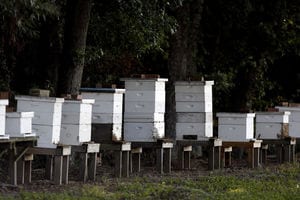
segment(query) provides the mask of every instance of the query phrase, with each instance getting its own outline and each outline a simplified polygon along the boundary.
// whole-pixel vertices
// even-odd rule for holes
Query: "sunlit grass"
[[[0,199],[26,199],[30,200],[39,199],[63,199],[67,200],[72,199],[150,199],[235,199],[270,199],[274,200],[278,199],[300,199],[300,171],[299,164],[291,165],[287,164],[275,168],[271,168],[254,170],[246,170],[235,173],[229,173],[223,172],[217,173],[213,173],[203,176],[192,176],[185,177],[184,172],[179,176],[152,177],[146,176],[134,177],[127,179],[117,179],[92,185],[88,183],[81,187],[75,186],[79,188],[72,188],[68,191],[53,193],[21,191],[13,196],[2,196]]]

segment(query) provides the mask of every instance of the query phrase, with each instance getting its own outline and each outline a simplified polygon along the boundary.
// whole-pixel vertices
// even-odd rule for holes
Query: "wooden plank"
[[[215,154],[214,147],[212,146],[210,146],[208,150],[208,169],[210,170],[214,170],[215,164]]]
[[[129,177],[129,156],[130,152],[128,151],[123,151],[122,154],[122,176],[125,177]]]
[[[164,153],[163,148],[159,148],[157,149],[156,150],[156,155],[157,153],[156,159],[156,163],[157,169],[160,174],[163,174],[163,164],[164,158],[163,151]]]
[[[81,165],[80,176],[80,180],[84,182],[86,182],[88,177],[88,153],[81,153]]]
[[[89,153],[88,169],[88,179],[94,181],[96,180],[96,176],[97,162],[97,153]]]
[[[46,156],[46,160],[45,171],[45,175],[46,179],[51,180],[52,180],[53,176],[53,172],[54,158],[51,154],[50,156]]]
[[[61,147],[57,147],[56,149],[52,148],[33,147],[29,148],[27,152],[28,154],[43,155],[51,155],[55,156],[64,155],[71,155],[71,146],[65,146]]]
[[[32,177],[32,160],[26,160],[25,163],[25,167],[24,172],[25,170],[24,179],[25,177],[24,183],[27,184],[31,183]]]
[[[65,156],[63,156],[63,160],[62,171],[62,183],[64,184],[68,184],[68,180],[69,166],[69,156],[67,155]]]
[[[25,166],[25,164],[24,160],[20,159],[17,161],[17,184],[24,184]]]
[[[121,178],[122,176],[122,151],[114,151],[115,165],[115,176]]]
[[[54,173],[53,180],[56,185],[61,185],[62,183],[62,176],[63,160],[63,156],[54,156]]]
[[[220,169],[221,167],[221,162],[220,164],[221,160],[221,147],[219,146],[215,147],[213,147],[214,151],[214,170],[216,169]]]
[[[164,172],[167,173],[171,173],[171,156],[172,158],[171,154],[172,150],[171,148],[167,148],[163,149],[164,153],[163,164]]]
[[[191,151],[185,151],[183,152],[184,156],[183,164],[184,164],[183,168],[186,169],[191,169]]]

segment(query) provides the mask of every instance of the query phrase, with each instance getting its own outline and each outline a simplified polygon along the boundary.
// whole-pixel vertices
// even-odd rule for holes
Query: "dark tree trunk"
[[[64,38],[62,65],[60,69],[58,86],[57,90],[59,95],[66,94],[78,94],[81,86],[82,75],[84,67],[84,63],[86,43],[87,32],[89,23],[90,15],[92,4],[92,0],[68,0],[66,9],[66,18]]]
[[[203,5],[204,0],[194,0],[192,1],[185,1],[182,7],[179,8],[175,13],[178,24],[178,29],[171,39],[170,55],[169,60],[168,66],[169,70],[169,76],[170,80],[167,86],[167,109],[166,124],[167,136],[174,137],[175,131],[176,114],[175,107],[175,93],[174,82],[180,80],[188,80],[196,74],[197,70],[195,59],[197,52],[197,47],[199,39],[200,31],[199,32],[202,15]]]

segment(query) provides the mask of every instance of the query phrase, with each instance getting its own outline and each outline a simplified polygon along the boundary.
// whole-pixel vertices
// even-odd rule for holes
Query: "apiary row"
[[[16,96],[18,113],[5,113],[5,106],[9,104],[7,100],[0,100],[0,138],[15,137],[38,136],[38,147],[55,148],[57,144],[70,145],[79,145],[83,143],[92,141],[101,142],[111,141],[152,142],[165,137],[165,105],[166,99],[165,86],[167,79],[158,78],[138,79],[125,79],[125,89],[91,88],[82,88],[81,91],[83,99],[77,100],[66,100],[61,98],[23,96]],[[294,107],[277,107],[280,112],[234,113],[217,113],[218,123],[218,137],[224,141],[247,141],[253,139],[276,139],[288,136],[295,137],[300,137],[300,108]],[[213,114],[212,91],[213,81],[180,81],[175,83],[176,119],[176,140],[207,140],[213,136]]]

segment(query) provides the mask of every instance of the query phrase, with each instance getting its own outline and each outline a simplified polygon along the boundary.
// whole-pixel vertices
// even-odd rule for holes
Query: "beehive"
[[[34,115],[34,112],[12,112],[10,113],[6,113],[6,133],[12,137],[22,137],[35,136],[35,134],[32,134],[32,119]]]
[[[292,137],[300,138],[300,107],[293,107],[277,106],[279,107],[275,107],[280,111],[288,111],[290,112],[289,119],[289,136]]]
[[[62,107],[61,133],[60,136],[60,143],[66,145],[80,145],[85,142],[91,142],[91,132],[92,110],[92,106],[96,100],[92,99],[82,99],[80,100],[65,100]]]
[[[121,79],[125,82],[125,87],[126,91],[125,95],[124,118],[124,140],[129,141],[152,142],[165,137],[165,126],[164,122],[165,104],[165,84],[167,81],[167,79],[159,78],[129,78],[125,79]]]
[[[25,96],[16,96],[17,104],[17,112],[34,112],[34,116],[32,120],[32,133],[35,133],[38,137],[37,146],[40,147],[51,148],[55,148],[60,142],[61,119],[62,109],[62,105],[64,101],[64,98],[47,97]]]
[[[252,139],[254,139],[254,121],[255,113],[217,113],[218,121],[218,137],[224,141],[236,141],[243,142],[248,141]]]
[[[123,139],[122,136],[123,111],[123,96],[125,92],[125,89],[101,88],[82,88],[81,93],[83,98],[94,99],[96,100],[93,106],[92,117],[92,140],[96,142],[100,142],[119,141]]]
[[[213,81],[179,81],[175,83],[175,90],[176,112],[176,139],[180,140],[182,139],[186,139],[207,140],[208,138],[213,136],[213,124],[212,87],[214,83]]]
[[[255,137],[261,139],[276,139],[285,137],[289,135],[289,126],[288,128],[289,122],[289,118],[290,112],[257,112],[256,115]]]
[[[6,116],[5,118],[6,109],[6,105],[8,105],[8,100],[0,100],[0,139],[5,139],[9,137],[5,135],[5,122]]]

